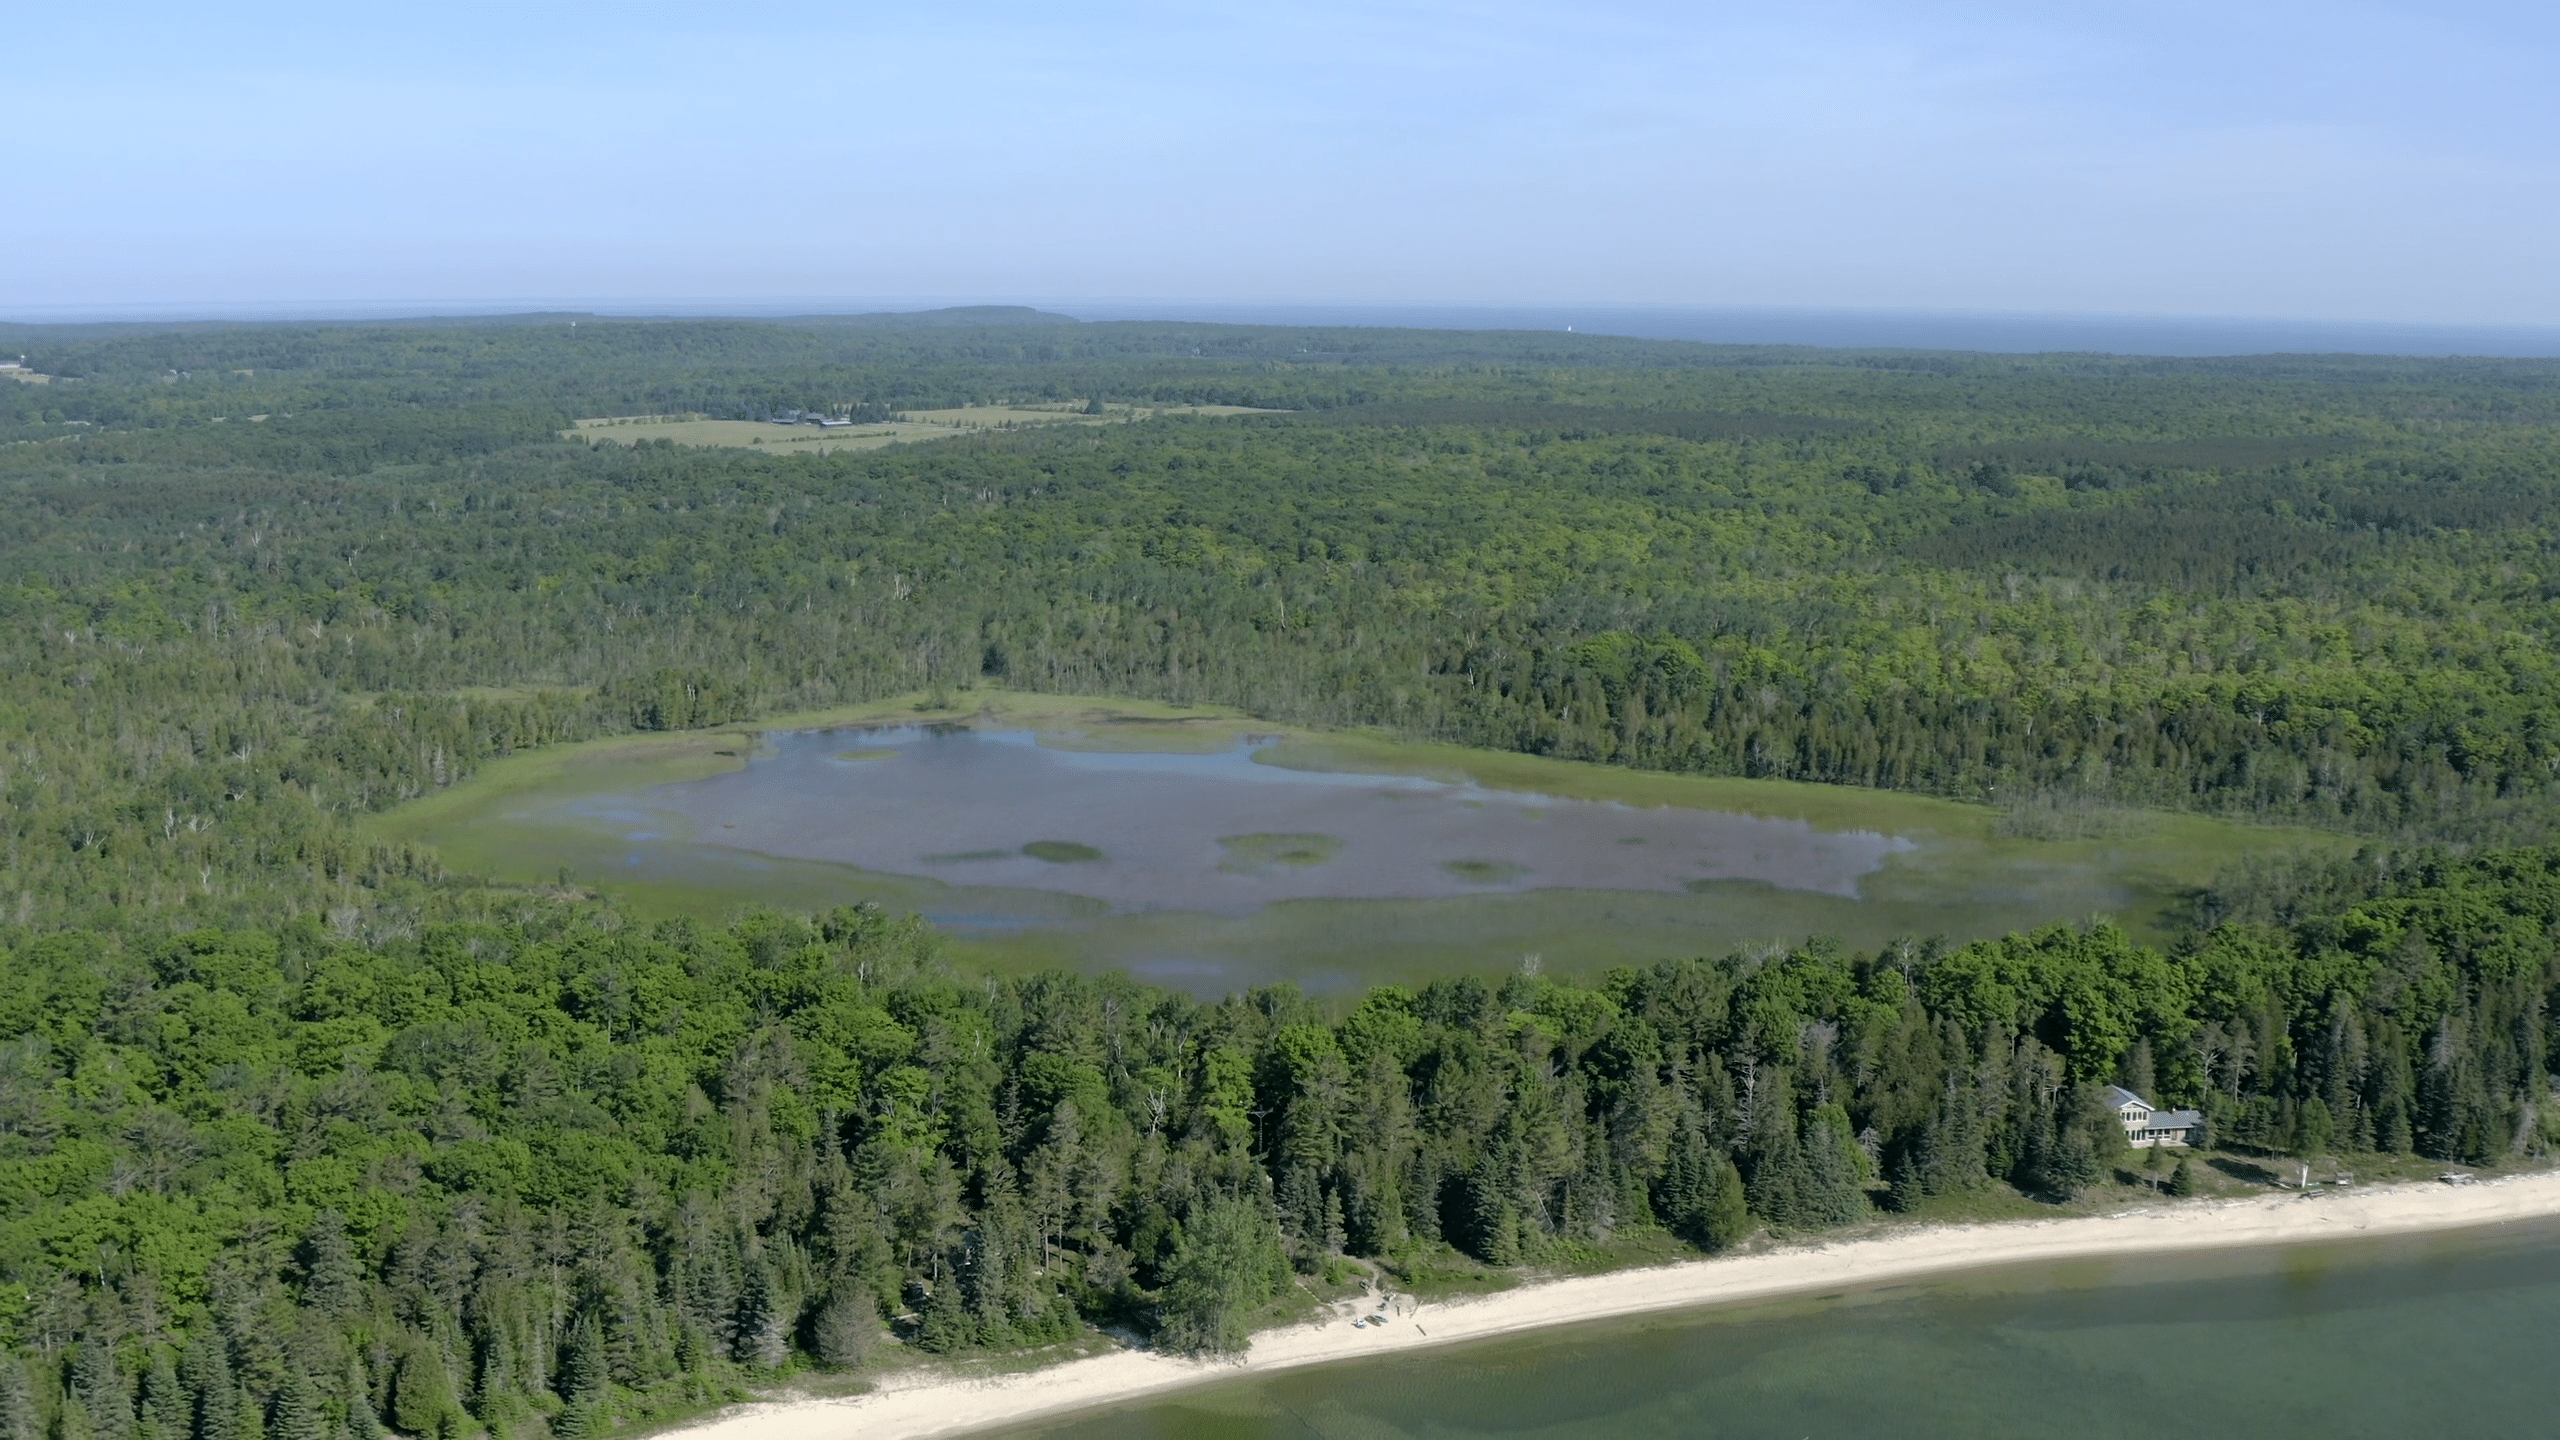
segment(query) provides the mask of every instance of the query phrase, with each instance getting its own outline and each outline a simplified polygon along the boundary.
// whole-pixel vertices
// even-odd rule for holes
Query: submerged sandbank
[[[885,1440],[955,1435],[1128,1401],[1244,1375],[1495,1337],[1539,1328],[2020,1262],[2318,1241],[2468,1227],[2560,1214],[2560,1172],[2458,1185],[2412,1184],[2217,1201],[2172,1202],[2095,1217],[1916,1228],[1764,1252],[1549,1282],[1481,1298],[1414,1306],[1405,1301],[1386,1325],[1356,1328],[1343,1316],[1261,1333],[1241,1362],[1203,1362],[1131,1350],[1012,1375],[968,1379],[926,1369],[894,1376],[875,1392],[845,1399],[771,1402],[738,1407],[685,1432],[689,1440]]]

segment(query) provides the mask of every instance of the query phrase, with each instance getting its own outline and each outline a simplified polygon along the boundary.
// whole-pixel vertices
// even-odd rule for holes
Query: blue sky
[[[568,297],[1222,298],[1273,301],[1783,305],[2560,323],[2560,7],[2450,3],[1686,4],[856,4],[99,4],[14,7],[0,42],[9,141],[0,168],[0,306]]]

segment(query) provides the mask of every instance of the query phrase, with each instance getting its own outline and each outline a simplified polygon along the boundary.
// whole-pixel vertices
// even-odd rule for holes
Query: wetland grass
[[[1261,874],[1278,867],[1308,867],[1329,863],[1339,855],[1343,844],[1339,836],[1317,833],[1283,833],[1275,834],[1252,834],[1218,837],[1223,854],[1219,869],[1232,874]]]

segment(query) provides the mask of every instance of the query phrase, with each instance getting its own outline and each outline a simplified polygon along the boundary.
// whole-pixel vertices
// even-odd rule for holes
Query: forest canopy
[[[349,821],[462,778],[495,754],[629,728],[685,727],[974,683],[1232,704],[1265,716],[1647,767],[1903,789],[1999,803],[2051,795],[2309,822],[2405,841],[2539,840],[2560,760],[2550,564],[2560,367],[2537,361],[2036,359],[1687,345],[1578,336],[1161,325],[881,326],[531,318],[516,324],[15,332],[51,385],[0,384],[1,606],[13,687],[0,720],[11,880],[0,914],[28,925],[266,923],[275,904],[374,909],[388,877],[435,878],[432,856],[375,853]],[[1287,412],[1014,432],[820,457],[562,439],[574,415],[1075,399],[1219,401]]]
[[[2281,355],[2205,361],[1701,346],[1574,335],[1074,322],[1009,313],[895,321],[631,321],[589,316],[322,326],[0,328],[40,382],[0,380],[0,777],[0,1391],[0,1440],[302,1440],[588,1434],[697,1409],[779,1369],[859,1366],[890,1324],[928,1351],[1045,1343],[1108,1322],[1190,1350],[1230,1350],[1291,1280],[1345,1263],[1579,1264],[1633,1233],[1713,1250],[1762,1225],[1804,1231],[1999,1184],[2050,1198],[2085,1188],[2123,1141],[2097,1094],[2121,1082],[2267,1150],[2358,1149],[2480,1163],[2547,1149],[2555,969],[2560,364]],[[644,927],[570,888],[502,888],[368,838],[358,822],[530,748],[978,685],[1228,705],[1259,716],[1671,771],[1901,789],[2004,805],[2092,801],[2316,824],[2371,842],[2357,858],[2204,897],[2194,931],[2156,950],[2086,916],[2010,938],[1852,954],[1818,938],[1589,976],[1487,975],[1318,1003],[1284,988],[1204,1002],[1117,976],[963,974],[921,924],[867,909]],[[579,440],[592,416],[847,414],[1018,401],[1247,406],[1266,413],[1058,426],[819,456]]]

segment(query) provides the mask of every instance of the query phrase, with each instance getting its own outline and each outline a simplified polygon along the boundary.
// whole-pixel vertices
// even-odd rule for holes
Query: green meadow
[[[837,428],[778,424],[769,421],[713,418],[696,414],[588,417],[580,419],[563,436],[593,443],[632,444],[661,440],[688,447],[760,448],[783,454],[821,454],[878,448],[894,443],[928,441],[976,433],[1059,425],[1099,425],[1149,419],[1161,415],[1226,415],[1260,413],[1250,406],[1105,404],[1101,414],[1089,414],[1081,404],[1012,403],[900,411],[894,418]]]

